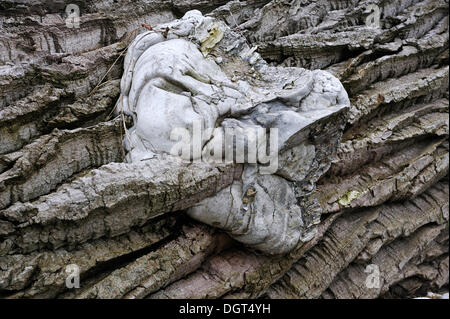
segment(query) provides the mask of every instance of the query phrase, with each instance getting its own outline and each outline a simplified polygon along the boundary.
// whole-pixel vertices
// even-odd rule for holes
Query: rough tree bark
[[[358,1],[354,0],[168,1],[69,1],[80,6],[81,15],[80,28],[67,28],[64,19],[65,1],[9,0],[0,2],[0,295],[5,298],[349,298],[404,297],[448,287],[449,261],[448,194],[448,83],[449,79],[448,0]],[[350,96],[351,104],[343,137],[330,169],[318,182],[317,189],[305,202],[313,211],[319,202],[323,213],[316,237],[285,255],[268,256],[239,244],[220,231],[189,219],[183,210],[229,185],[239,176],[242,169],[239,165],[210,166],[205,164],[186,165],[159,158],[139,164],[125,164],[122,143],[124,127],[130,125],[131,118],[111,115],[119,95],[124,53],[131,40],[146,29],[141,24],[152,25],[177,19],[193,8],[220,19],[243,34],[267,62],[278,65],[328,70],[341,80]],[[74,290],[66,289],[66,268],[70,263],[80,266],[82,288]],[[382,283],[379,288],[365,288],[366,265],[379,265]],[[367,6],[376,2],[381,12],[380,28],[366,28]]]

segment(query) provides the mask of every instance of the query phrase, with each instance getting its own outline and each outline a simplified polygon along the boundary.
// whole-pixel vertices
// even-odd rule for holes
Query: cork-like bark
[[[405,297],[448,286],[449,243],[448,212],[448,85],[449,81],[448,0],[350,1],[194,1],[71,1],[81,8],[80,28],[67,28],[64,18],[65,3],[42,5],[35,1],[6,0],[0,3],[0,297],[9,298],[349,298]],[[313,239],[284,255],[266,255],[238,243],[219,230],[191,220],[183,211],[241,178],[242,167],[238,165],[187,164],[160,157],[140,163],[124,163],[124,128],[131,125],[132,118],[112,113],[119,97],[124,55],[131,40],[146,29],[141,24],[153,25],[178,18],[193,8],[222,20],[245,37],[270,65],[327,70],[340,79],[349,95],[351,104],[340,144],[329,169],[302,204],[308,211],[322,211],[317,233]],[[65,267],[74,263],[80,267],[81,289],[67,289]],[[379,288],[366,288],[367,265],[377,265],[381,275]],[[381,14],[379,27],[366,27],[368,5],[376,2]]]

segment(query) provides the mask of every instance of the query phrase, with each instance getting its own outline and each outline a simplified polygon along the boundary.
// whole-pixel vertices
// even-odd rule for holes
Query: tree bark
[[[61,0],[45,6],[45,1],[0,1],[0,296],[6,298],[384,298],[407,297],[448,288],[449,246],[448,127],[448,85],[449,81],[448,0],[375,1],[381,12],[380,28],[366,26],[367,8],[372,1],[341,0],[291,1],[194,1],[71,1],[79,6],[81,14],[80,28],[67,28],[64,18],[65,3]],[[136,164],[124,163],[123,139],[125,127],[129,127],[132,119],[124,115],[114,116],[113,111],[120,93],[123,60],[127,47],[137,34],[147,30],[141,24],[152,25],[177,19],[193,8],[222,20],[244,36],[269,64],[327,70],[341,80],[352,101],[343,136],[330,168],[303,205],[314,211],[320,203],[321,219],[315,238],[284,255],[269,256],[245,247],[218,230],[191,220],[183,211],[201,200],[218,192],[240,177],[241,165],[213,166],[201,163],[188,165],[159,158]],[[68,264],[78,264],[81,274],[81,289],[68,289],[64,283]],[[376,288],[366,288],[367,265],[376,265],[380,272],[380,285]]]

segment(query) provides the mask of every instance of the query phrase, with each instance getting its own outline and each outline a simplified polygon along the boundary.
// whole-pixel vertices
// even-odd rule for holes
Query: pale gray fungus
[[[159,153],[169,153],[176,142],[169,137],[173,129],[182,127],[192,132],[194,120],[200,121],[203,128],[211,128],[210,133],[204,135],[201,143],[202,153],[212,149],[226,127],[278,128],[278,168],[274,174],[262,174],[257,164],[245,163],[241,178],[215,195],[202,201],[188,210],[188,215],[197,220],[224,230],[237,240],[249,246],[269,254],[285,253],[314,236],[315,226],[320,220],[320,211],[315,204],[304,205],[306,196],[314,190],[316,181],[328,168],[342,133],[345,114],[350,104],[347,94],[339,80],[325,71],[289,67],[270,67],[240,34],[232,30],[222,22],[202,15],[197,11],[189,11],[183,18],[157,27],[138,36],[130,46],[126,55],[121,87],[121,95],[116,111],[132,115],[135,125],[127,132],[124,143],[129,163],[148,159]]]

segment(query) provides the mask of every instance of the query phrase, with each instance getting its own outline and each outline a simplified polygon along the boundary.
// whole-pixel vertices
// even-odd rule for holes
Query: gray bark
[[[193,1],[80,1],[81,23],[78,29],[67,28],[64,19],[65,3],[44,6],[42,1],[8,1],[0,1],[0,297],[13,298],[384,298],[405,297],[448,287],[449,243],[448,212],[448,85],[449,81],[448,0],[349,1]],[[245,37],[264,59],[273,66],[292,66],[329,71],[342,82],[352,102],[345,119],[343,136],[337,141],[331,126],[322,125],[316,135],[323,153],[334,153],[329,170],[317,181],[315,189],[302,199],[301,205],[309,215],[321,215],[315,237],[283,255],[268,255],[242,245],[219,230],[190,219],[184,211],[241,179],[242,165],[187,164],[160,157],[139,163],[125,163],[123,146],[124,128],[133,125],[130,116],[113,114],[119,95],[124,56],[131,41],[149,25],[172,21],[193,8],[222,20]],[[66,267],[69,263],[79,265],[81,273],[81,289],[66,289]],[[365,27],[368,3],[377,3],[382,13],[380,29]],[[365,268],[372,264],[379,266],[381,281],[380,288],[367,288]]]

